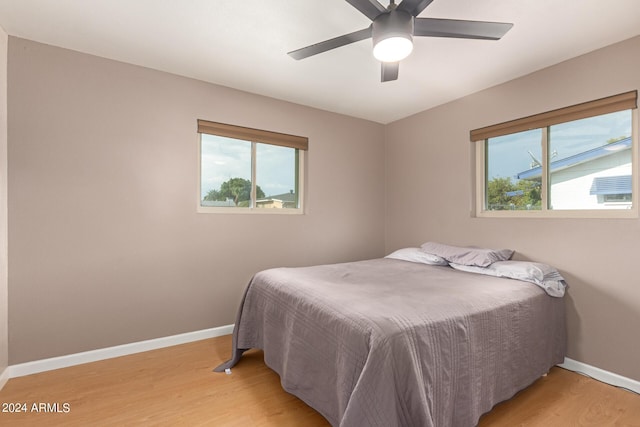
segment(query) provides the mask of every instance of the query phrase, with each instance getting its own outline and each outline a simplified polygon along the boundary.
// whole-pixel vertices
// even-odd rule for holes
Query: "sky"
[[[555,125],[550,127],[550,142],[549,153],[553,156],[552,161],[559,160],[606,144],[607,139],[631,135],[632,124],[632,114],[630,110],[617,112]],[[499,177],[511,177],[513,182],[517,182],[516,175],[531,168],[533,160],[529,152],[540,162],[542,156],[541,139],[542,133],[540,129],[532,130],[490,139],[488,156],[489,160],[488,179]]]
[[[201,153],[201,197],[204,197],[212,189],[219,189],[221,184],[231,178],[238,177],[251,180],[251,142],[239,140],[206,134],[202,134]],[[264,192],[268,196],[286,193],[295,189],[295,150],[287,147],[282,147],[266,144],[257,144],[256,180],[258,185]]]

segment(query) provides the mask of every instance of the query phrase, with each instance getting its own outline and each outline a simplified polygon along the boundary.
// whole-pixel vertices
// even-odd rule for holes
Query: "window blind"
[[[553,125],[624,110],[637,108],[637,90],[616,95],[538,114],[498,124],[477,129],[470,131],[470,140],[473,142],[524,131],[534,129],[542,128]]]
[[[243,140],[281,146],[303,150],[308,150],[308,138],[304,137],[268,131],[238,126],[202,120],[198,120],[197,123],[199,133],[209,134]]]

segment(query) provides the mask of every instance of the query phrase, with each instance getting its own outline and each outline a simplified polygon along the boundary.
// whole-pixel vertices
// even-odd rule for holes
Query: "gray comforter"
[[[215,369],[220,371],[237,363],[244,349],[259,348],[264,350],[265,363],[280,375],[283,388],[316,409],[334,426],[380,426],[459,427],[476,425],[481,415],[527,386],[564,359],[566,342],[564,300],[547,296],[542,289],[530,283],[457,271],[445,266],[432,266],[391,259],[376,259],[358,262],[300,268],[277,268],[257,273],[247,287],[235,324],[233,359]]]

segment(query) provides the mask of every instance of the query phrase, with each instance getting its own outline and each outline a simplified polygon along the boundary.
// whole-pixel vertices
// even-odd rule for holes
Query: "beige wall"
[[[433,240],[457,244],[473,244],[497,248],[506,247],[515,249],[519,258],[546,262],[557,266],[568,280],[570,287],[566,300],[568,314],[570,358],[640,381],[640,341],[637,336],[640,323],[640,220],[559,219],[506,219],[472,218],[470,212],[472,203],[473,154],[469,138],[469,130],[581,102],[640,88],[640,37],[636,37],[444,105],[386,126],[386,251]]]
[[[8,278],[7,274],[8,262],[7,198],[7,61],[8,37],[5,31],[0,27],[0,389],[3,384],[3,374],[8,366]]]
[[[640,38],[632,39],[385,126],[304,107],[184,78],[9,37],[9,296],[9,362],[13,364],[233,323],[243,286],[255,271],[275,265],[302,265],[376,257],[394,249],[431,240],[517,249],[517,257],[555,264],[572,285],[566,299],[569,317],[569,357],[640,381],[640,340],[635,339],[640,321],[640,288],[636,270],[640,248],[640,220],[510,219],[471,218],[473,155],[467,134],[471,129],[638,88],[640,84]],[[195,121],[199,118],[308,136],[311,141],[307,171],[307,216],[197,215],[196,211],[197,179]]]
[[[378,257],[384,253],[384,196],[384,134],[382,125],[300,106],[139,67],[9,37],[9,234],[10,238],[9,301],[9,363],[14,364],[234,323],[237,306],[246,283],[255,272],[271,266],[295,266]],[[198,180],[196,120],[200,118],[310,137],[307,167],[307,216],[196,214]]]

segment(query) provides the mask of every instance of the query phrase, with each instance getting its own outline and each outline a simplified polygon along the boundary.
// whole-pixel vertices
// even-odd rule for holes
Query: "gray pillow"
[[[544,289],[547,294],[554,297],[560,297],[564,296],[567,285],[561,274],[553,267],[549,265],[541,263],[525,261],[498,261],[487,267],[468,266],[453,263],[449,264],[455,269],[468,272],[519,280],[533,283]]]
[[[475,247],[461,247],[448,245],[435,242],[426,242],[421,246],[421,250],[427,253],[439,256],[450,262],[463,265],[473,266],[486,267],[497,261],[509,260],[512,256],[514,251],[510,249],[495,250]]]

